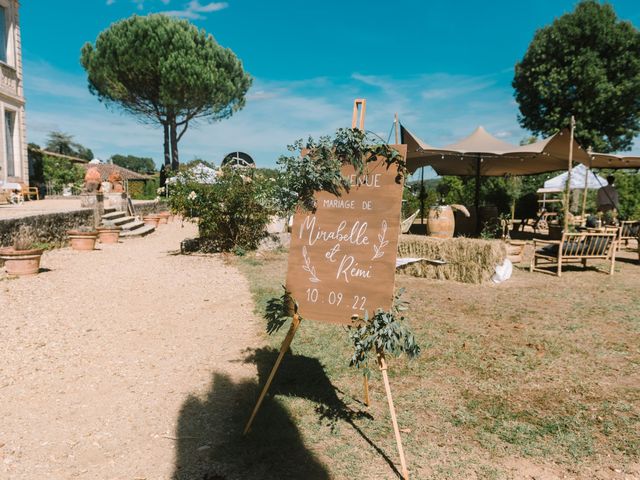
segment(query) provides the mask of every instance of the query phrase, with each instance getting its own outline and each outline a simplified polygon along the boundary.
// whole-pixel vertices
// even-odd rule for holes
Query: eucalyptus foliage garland
[[[324,191],[339,196],[350,188],[350,181],[341,175],[341,169],[344,164],[351,164],[359,175],[365,174],[367,163],[383,157],[388,167],[396,165],[399,179],[406,175],[406,164],[399,152],[370,134],[359,129],[343,128],[337,130],[334,137],[324,136],[317,141],[310,137],[306,142],[299,140],[287,148],[293,155],[280,157],[277,162],[282,171],[282,179],[280,187],[280,207],[283,212],[292,212],[298,205],[309,211],[315,211],[315,201],[314,196],[317,192]]]
[[[354,325],[348,327],[349,337],[355,349],[349,365],[358,368],[363,368],[366,375],[370,373],[368,366],[373,354],[374,358],[379,353],[398,357],[404,353],[410,358],[415,358],[420,354],[421,350],[415,339],[414,335],[406,322],[406,318],[401,314],[408,309],[408,303],[400,298],[406,289],[402,288],[395,294],[393,305],[390,311],[379,309],[370,318],[367,311],[363,320],[355,320]]]
[[[404,353],[411,359],[419,356],[421,349],[417,342],[413,333],[406,322],[406,317],[401,313],[407,310],[408,303],[400,298],[406,289],[402,288],[395,294],[392,307],[390,311],[379,309],[370,317],[367,311],[363,319],[355,319],[353,324],[347,327],[348,335],[355,351],[350,360],[350,366],[363,369],[364,373],[369,377],[370,371],[368,366],[370,360],[375,358],[378,353],[398,357]],[[297,312],[297,304],[286,289],[282,296],[272,298],[267,302],[264,317],[267,321],[267,333],[270,335],[280,330],[292,317],[292,312]]]

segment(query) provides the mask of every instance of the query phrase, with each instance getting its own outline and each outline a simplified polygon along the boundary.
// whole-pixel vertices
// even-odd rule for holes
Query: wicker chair
[[[22,182],[21,187],[22,185],[21,194],[25,200],[31,200],[31,197],[34,196],[36,200],[40,200],[39,195],[39,191],[37,187],[32,187],[23,183]]]
[[[419,214],[420,210],[417,210],[416,212],[401,222],[401,233],[403,234],[408,233],[410,228],[418,214]]]

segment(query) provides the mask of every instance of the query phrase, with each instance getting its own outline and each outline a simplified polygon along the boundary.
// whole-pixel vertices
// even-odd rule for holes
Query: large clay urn
[[[124,190],[123,183],[123,179],[120,173],[116,171],[113,171],[109,176],[108,180],[113,186],[113,191],[117,193],[122,193]]]
[[[96,241],[99,233],[95,230],[81,230],[70,230],[66,232],[69,238],[71,247],[73,250],[84,251],[90,251],[94,250]]]
[[[147,225],[153,226],[157,228],[159,223],[160,217],[158,214],[147,214],[142,217],[143,222]]]
[[[169,220],[170,216],[170,212],[166,211],[163,211],[158,214],[159,218],[159,224],[167,224]]]
[[[446,238],[452,238],[455,227],[455,219],[452,208],[447,205],[441,205],[437,206],[434,206],[429,209],[427,223],[428,236],[445,239]]]
[[[0,259],[4,260],[4,264],[8,275],[13,276],[17,276],[36,275],[39,271],[40,261],[43,251],[42,249],[16,250],[14,247],[0,248]]]
[[[94,193],[100,190],[101,182],[101,175],[99,171],[96,167],[90,167],[87,171],[84,178],[85,186],[85,191],[89,193]]]
[[[118,242],[121,230],[121,227],[104,226],[97,228],[98,235],[98,239],[100,243],[107,244],[117,244]]]

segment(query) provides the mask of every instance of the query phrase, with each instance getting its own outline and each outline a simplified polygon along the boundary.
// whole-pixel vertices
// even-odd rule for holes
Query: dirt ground
[[[192,225],[170,224],[147,238],[133,239],[88,253],[61,249],[45,253],[40,276],[13,280],[0,276],[0,419],[0,480],[46,479],[171,480],[396,479],[397,454],[380,377],[373,371],[371,383],[372,406],[361,405],[361,376],[347,365],[351,352],[344,330],[335,326],[309,321],[300,329],[248,437],[240,434],[257,396],[257,384],[263,384],[274,362],[284,330],[266,340],[264,321],[256,317],[268,298],[280,294],[286,268],[286,252],[234,258],[174,255],[182,239],[196,235]],[[562,278],[516,269],[512,279],[500,285],[470,285],[397,275],[397,287],[406,287],[411,321],[424,353],[414,362],[392,359],[390,375],[412,479],[539,480],[640,480],[639,448],[640,402],[640,301],[637,294],[640,280],[636,254],[624,252],[612,277],[597,269],[568,268]]]
[[[178,438],[176,432],[189,404],[206,395],[213,378],[223,378],[233,383],[255,380],[256,366],[242,361],[242,348],[260,341],[247,282],[235,268],[226,265],[221,258],[174,255],[182,239],[196,234],[194,226],[176,223],[163,226],[147,238],[128,239],[117,245],[103,245],[93,252],[76,252],[67,248],[45,252],[42,263],[43,271],[36,277],[13,279],[0,276],[0,338],[0,479],[164,479],[181,477],[176,463]],[[183,449],[206,453],[209,440],[190,438]],[[224,425],[225,410],[210,412],[219,425]]]

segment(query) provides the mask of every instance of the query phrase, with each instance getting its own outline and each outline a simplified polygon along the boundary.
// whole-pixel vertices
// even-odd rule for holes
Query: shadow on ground
[[[330,474],[314,454],[304,444],[297,426],[277,396],[299,397],[315,402],[319,422],[331,428],[339,421],[345,421],[387,462],[395,473],[399,475],[388,456],[368,438],[353,421],[358,418],[372,418],[365,412],[350,408],[338,396],[339,391],[332,385],[319,361],[305,356],[287,354],[248,435],[242,436],[243,428],[253,408],[259,392],[256,382],[233,383],[226,375],[214,374],[209,392],[205,398],[189,397],[183,405],[179,417],[176,435],[177,441],[174,480],[281,480],[290,479],[321,480],[331,478]],[[260,388],[263,385],[278,354],[277,350],[266,348],[247,352],[246,363],[255,363],[258,369]]]

